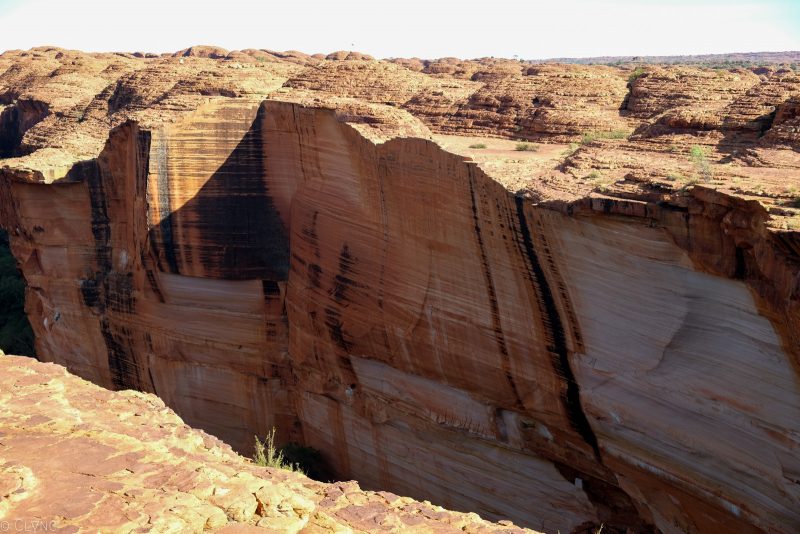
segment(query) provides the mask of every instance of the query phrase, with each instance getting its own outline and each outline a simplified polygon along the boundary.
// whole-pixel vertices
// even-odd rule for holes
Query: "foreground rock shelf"
[[[40,363],[29,358],[0,355],[0,521],[13,531],[101,532],[194,532],[211,531],[234,534],[280,532],[425,532],[526,533],[507,522],[503,525],[488,523],[474,514],[455,513],[386,492],[365,492],[354,482],[322,484],[293,472],[254,466],[216,438],[188,426],[157,397],[132,391],[110,392],[67,373],[62,366]]]
[[[184,63],[121,57],[114,68],[127,73],[87,100],[82,120],[54,111],[23,133],[0,171],[0,218],[28,285],[26,307],[34,329],[38,356],[105,387],[154,393],[189,423],[249,454],[253,436],[277,427],[280,441],[297,441],[320,449],[340,479],[356,478],[366,489],[381,489],[549,532],[612,530],[792,532],[800,528],[800,265],[796,210],[778,195],[758,199],[741,191],[760,180],[773,189],[795,180],[800,163],[789,114],[764,134],[746,121],[707,129],[673,118],[691,107],[718,117],[734,109],[687,98],[686,109],[668,109],[663,91],[676,72],[659,68],[627,89],[619,69],[543,66],[516,75],[517,63],[467,64],[474,75],[431,75],[382,61],[279,58],[265,68],[201,59]],[[439,134],[506,135],[525,120],[485,115],[478,103],[504,90],[528,102],[530,94],[550,94],[558,77],[574,81],[572,93],[537,115],[528,137],[551,141],[537,152],[514,151],[513,142],[483,137],[462,141]],[[795,94],[792,76],[725,78],[694,70],[694,84],[742,94],[736,112],[751,119],[762,104],[755,89],[771,82],[770,98]],[[686,163],[675,154],[694,142],[716,143],[710,164],[716,183],[676,184],[667,171]],[[639,133],[628,139],[591,139],[573,148],[567,144],[582,127],[618,128],[632,125]],[[52,107],[62,103],[39,78],[26,81]],[[462,114],[441,109],[445,98],[470,100]],[[579,176],[589,168],[619,178],[607,183]],[[616,99],[628,98],[631,111],[620,114]]]

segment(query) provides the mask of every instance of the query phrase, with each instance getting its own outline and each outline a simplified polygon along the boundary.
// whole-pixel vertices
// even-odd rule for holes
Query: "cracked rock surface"
[[[356,482],[318,483],[298,473],[256,466],[214,437],[189,427],[156,396],[132,391],[111,392],[72,375],[59,365],[39,362],[26,357],[0,356],[0,520],[10,525],[43,522],[62,532],[200,532],[209,530],[228,533],[265,532],[434,532],[513,533],[530,532],[509,524],[493,524],[482,520],[475,514],[457,513],[390,493],[362,491]]]

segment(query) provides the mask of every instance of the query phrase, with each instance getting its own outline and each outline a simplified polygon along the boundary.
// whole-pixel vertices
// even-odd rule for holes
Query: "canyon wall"
[[[355,478],[368,488],[385,489],[547,531],[571,531],[600,526],[671,532],[720,530],[789,532],[800,525],[797,416],[800,411],[798,369],[796,253],[766,229],[764,208],[697,188],[685,206],[616,199],[536,204],[512,193],[473,163],[419,136],[387,139],[383,132],[425,132],[411,117],[376,107],[345,113],[337,106],[270,100],[214,100],[168,124],[147,127],[131,120],[115,128],[98,157],[74,164],[63,178],[49,185],[9,167],[2,171],[2,217],[28,285],[26,306],[36,334],[37,354],[105,387],[153,392],[192,424],[247,452],[254,436],[276,426],[280,441],[296,440],[321,450],[340,478]]]
[[[27,285],[26,304],[39,356],[108,389],[153,392],[189,423],[249,455],[254,437],[276,427],[278,442],[301,442],[320,450],[340,479],[357,478],[366,488],[387,490],[545,531],[706,532],[794,532],[800,528],[800,218],[796,122],[800,75],[787,69],[624,68],[526,64],[505,60],[376,61],[355,52],[312,57],[297,53],[193,47],[165,58],[41,49],[0,54],[0,217]],[[536,152],[519,150],[505,138],[545,141]]]

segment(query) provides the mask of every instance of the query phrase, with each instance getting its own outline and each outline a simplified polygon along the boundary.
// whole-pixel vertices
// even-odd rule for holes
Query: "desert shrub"
[[[332,471],[320,452],[316,449],[291,442],[279,448],[275,444],[276,429],[273,427],[267,434],[263,442],[255,435],[255,451],[252,460],[259,466],[283,469],[302,473],[313,479],[326,482],[332,480]]]
[[[628,84],[632,83],[645,74],[646,74],[646,71],[641,67],[637,67],[630,75],[628,79]]]
[[[570,143],[569,145],[562,153],[563,156],[568,157],[575,153],[578,150],[579,146],[577,143]]]
[[[608,179],[599,171],[593,169],[585,178],[585,180],[590,181],[593,189],[604,193],[608,192],[609,188],[612,183],[612,180]]]
[[[690,157],[694,160],[705,158],[706,154],[705,149],[701,146],[697,145],[693,145],[690,149]]]
[[[692,178],[686,178],[682,185],[680,189],[680,191],[686,191],[690,188],[700,182],[699,178],[695,177],[690,177]]]
[[[255,452],[252,460],[259,466],[283,469],[293,471],[301,471],[297,466],[285,460],[283,452],[276,447],[274,441],[276,430],[274,426],[267,434],[263,442],[255,435]]]
[[[487,145],[483,143],[475,143],[477,144],[473,144],[469,145],[469,148],[474,149],[486,149],[487,147]]]
[[[678,172],[673,172],[666,175],[666,179],[669,181],[674,182],[676,190],[682,192],[686,191],[693,186],[700,182],[700,178],[695,175],[691,176],[687,176]]]
[[[538,145],[529,143],[522,142],[516,144],[515,149],[517,151],[528,151],[533,152],[538,151],[539,148]]]
[[[783,204],[785,206],[795,208],[800,208],[800,191],[797,187],[793,186],[789,187],[783,191],[783,194],[789,197],[788,200],[784,201]]]
[[[690,159],[694,165],[700,179],[706,182],[710,181],[713,176],[712,170],[706,154],[706,150],[701,146],[695,145],[690,148]]]
[[[612,130],[608,131],[598,131],[586,132],[582,135],[581,144],[587,144],[599,139],[627,139],[631,132],[626,130]]]

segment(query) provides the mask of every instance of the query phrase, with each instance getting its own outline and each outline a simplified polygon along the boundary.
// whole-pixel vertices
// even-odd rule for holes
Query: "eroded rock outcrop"
[[[110,392],[67,373],[62,366],[40,363],[28,358],[0,355],[0,522],[15,530],[85,531],[216,532],[464,532],[524,532],[509,523],[498,525],[483,521],[474,514],[455,513],[386,492],[363,492],[355,482],[323,484],[286,470],[259,467],[237,455],[219,439],[189,427],[157,397],[132,391]]]
[[[793,100],[781,102],[772,134],[730,141],[720,116],[770,78],[695,72],[692,83],[717,85],[726,98],[708,100],[709,123],[663,121],[675,108],[646,74],[629,84],[624,69],[544,66],[522,70],[519,62],[475,62],[468,81],[459,62],[415,68],[349,56],[303,61],[273,59],[230,69],[235,59],[159,58],[123,75],[86,109],[106,109],[106,122],[79,122],[74,131],[105,143],[90,158],[45,141],[30,155],[6,160],[0,178],[0,216],[28,284],[27,307],[36,334],[37,354],[103,386],[155,393],[188,422],[247,452],[253,436],[277,426],[280,441],[295,440],[319,448],[342,478],[357,478],[363,484],[547,531],[581,531],[596,527],[673,532],[719,530],[791,532],[800,525],[797,417],[800,412],[800,264],[794,192],[800,157],[793,143]],[[590,131],[642,127],[632,139],[589,138],[581,146],[543,145],[537,153],[517,153],[512,142],[491,139],[485,152],[430,131],[509,136],[522,124],[521,137],[563,142]],[[703,111],[704,101],[689,96],[676,107]],[[707,152],[689,157],[696,142]]]

